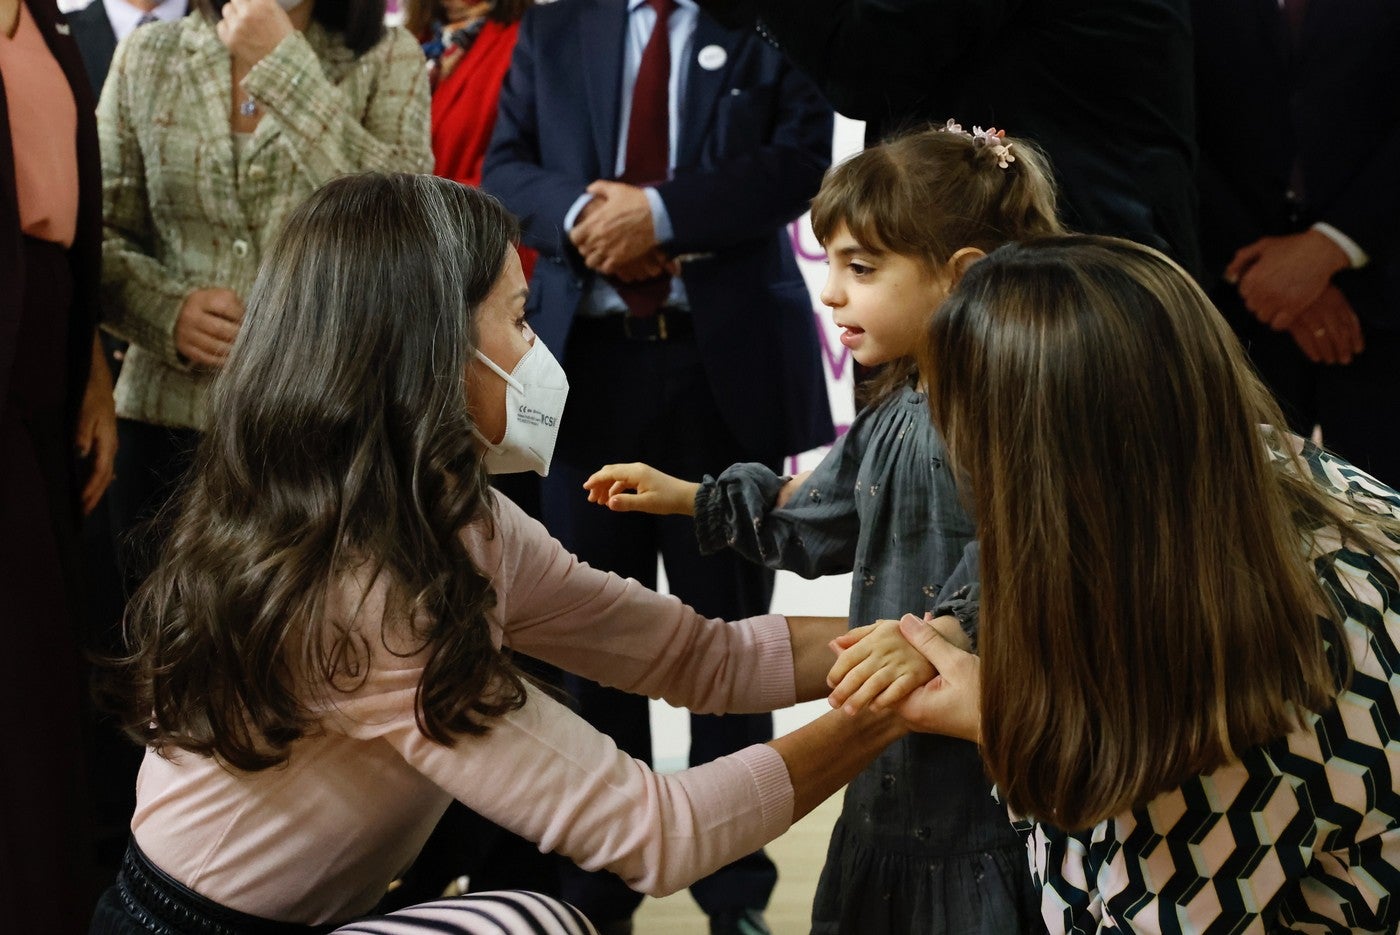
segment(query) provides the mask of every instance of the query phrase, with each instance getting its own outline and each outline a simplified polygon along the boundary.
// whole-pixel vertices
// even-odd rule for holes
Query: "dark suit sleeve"
[[[1022,0],[699,0],[700,6],[731,27],[757,26],[782,49],[787,57],[814,80],[837,111],[856,119],[880,121],[918,112],[932,85],[945,76],[956,76],[963,58],[991,41],[1024,5]]]
[[[1373,258],[1389,256],[1400,237],[1400,175],[1395,170],[1400,161],[1400,126],[1396,126],[1374,149],[1368,161],[1351,181],[1340,198],[1325,210],[1319,220],[1330,224],[1348,236]]]
[[[1232,188],[1213,160],[1202,151],[1198,159],[1197,178],[1200,197],[1202,258],[1207,266],[1202,272],[1209,283],[1223,276],[1226,267],[1237,250],[1259,239],[1263,232],[1257,219]]]
[[[569,209],[593,180],[544,168],[540,157],[538,83],[535,30],[537,21],[531,10],[522,20],[511,64],[500,91],[497,119],[484,162],[482,187],[497,197],[521,220],[523,243],[547,256],[566,256],[573,250],[563,230],[563,220]]]
[[[830,161],[833,113],[813,84],[785,62],[779,66],[779,78],[771,98],[772,130],[764,144],[751,150],[704,163],[701,167],[677,168],[673,178],[657,187],[673,226],[674,236],[665,246],[672,255],[721,249],[748,240],[767,237],[803,213],[819,187]]]

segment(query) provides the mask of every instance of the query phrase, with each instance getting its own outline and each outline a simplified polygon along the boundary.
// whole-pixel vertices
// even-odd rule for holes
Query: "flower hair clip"
[[[1003,169],[1008,168],[1009,164],[1016,161],[1016,156],[1011,153],[1011,144],[1004,142],[1005,131],[990,127],[985,130],[975,126],[972,135],[980,144],[990,150],[999,167]]]
[[[941,130],[945,132],[959,133],[971,139],[980,147],[989,150],[998,167],[1004,170],[1008,168],[1009,164],[1016,161],[1016,156],[1010,152],[1013,144],[1004,141],[1005,131],[992,127],[985,129],[975,125],[969,134],[954,119],[949,119]]]

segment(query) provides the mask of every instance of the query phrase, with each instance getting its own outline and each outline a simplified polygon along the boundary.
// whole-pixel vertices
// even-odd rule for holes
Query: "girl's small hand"
[[[694,516],[694,502],[699,484],[678,479],[642,463],[606,465],[589,477],[582,486],[588,493],[588,502],[604,505],[616,512],[636,511],[659,515],[677,514]]]
[[[228,0],[222,10],[222,18],[216,28],[218,36],[234,58],[249,69],[272,52],[284,39],[296,31],[289,16],[275,0]]]
[[[907,642],[900,629],[900,621],[884,620],[871,625],[854,629],[832,641],[832,647],[840,653],[828,676],[828,684],[833,689],[829,698],[831,705],[853,714],[868,706],[876,710],[893,709],[911,693],[934,678],[936,673],[928,661]],[[923,626],[924,622],[910,614],[905,619]]]

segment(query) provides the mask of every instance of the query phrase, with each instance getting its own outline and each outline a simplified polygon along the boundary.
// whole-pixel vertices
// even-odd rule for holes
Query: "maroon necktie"
[[[668,18],[676,6],[675,0],[646,0],[656,13],[656,21],[641,58],[634,86],[623,168],[620,181],[637,186],[646,186],[665,181],[669,174],[669,91],[671,64]],[[610,280],[633,316],[646,317],[654,315],[669,295],[672,277],[664,275],[650,280],[628,283]]]

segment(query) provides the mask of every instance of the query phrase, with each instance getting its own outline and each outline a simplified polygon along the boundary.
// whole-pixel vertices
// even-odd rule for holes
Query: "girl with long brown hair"
[[[1160,253],[1125,241],[1084,236],[1003,247],[967,274],[932,326],[923,365],[933,419],[941,426],[979,528],[981,589],[978,657],[953,646],[935,629],[908,617],[899,626],[922,652],[907,668],[933,663],[939,674],[900,708],[915,727],[977,739],[1002,802],[1025,821],[1045,921],[1052,931],[1395,931],[1400,915],[1400,800],[1393,738],[1400,732],[1400,494],[1287,430],[1277,405],[1252,371],[1228,326],[1187,274]]]
[[[333,180],[292,213],[254,281],[243,326],[213,390],[210,420],[158,564],[129,609],[125,712],[131,733],[147,746],[123,876],[101,904],[94,932],[309,932],[327,929],[372,911],[395,875],[413,858],[450,799],[574,861],[615,871],[640,891],[670,892],[772,839],[837,788],[903,731],[887,716],[849,723],[837,712],[791,734],[682,773],[659,777],[519,674],[509,658],[514,649],[608,684],[703,711],[769,710],[823,694],[831,639],[846,622],[768,616],[732,623],[702,617],[680,603],[579,563],[487,482],[490,471],[547,470],[567,386],[559,366],[524,320],[525,287],[510,216],[490,195],[432,176],[362,175]],[[469,905],[458,912],[434,931],[475,931]]]
[[[752,561],[813,577],[854,571],[849,615],[853,627],[937,608],[975,530],[955,491],[942,438],[926,417],[914,359],[930,318],[968,264],[1010,239],[1056,233],[1055,193],[1041,155],[1027,143],[988,129],[969,132],[950,122],[863,151],[830,171],[812,204],[812,228],[828,252],[830,268],[822,296],[857,362],[886,370],[870,390],[870,404],[812,473],[784,479],[762,464],[737,464],[701,484],[682,481],[640,464],[606,466],[589,479],[590,498],[617,510],[692,513],[703,552],[732,548]],[[850,785],[830,846],[813,908],[813,932],[875,935],[927,930],[1015,933],[1034,928],[1034,904],[1019,840],[991,801],[975,746],[961,741],[923,735],[893,745]]]

